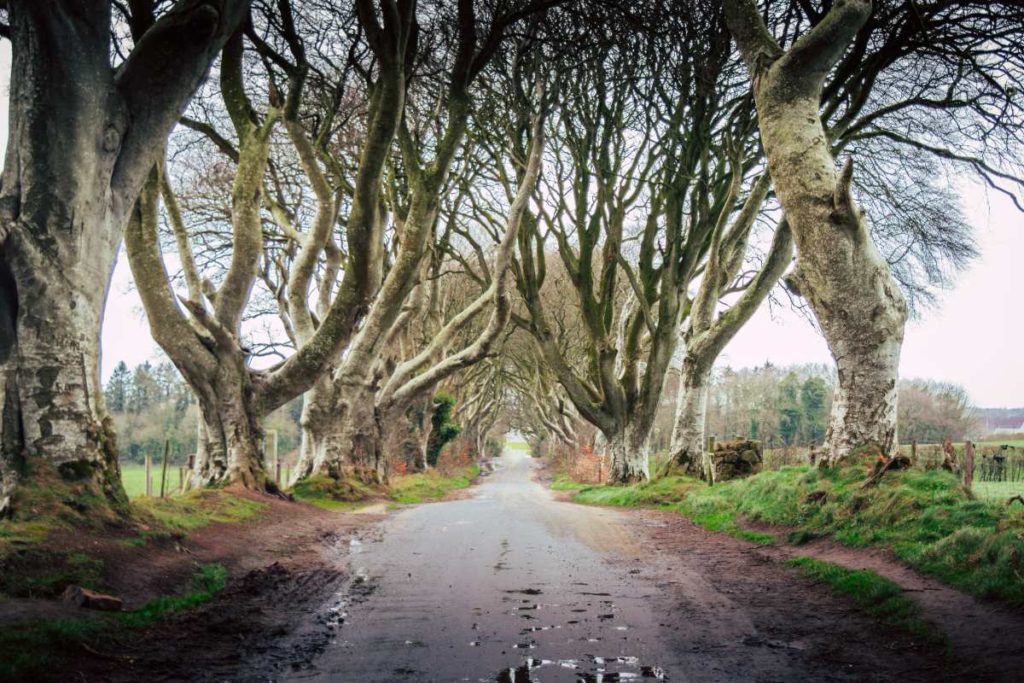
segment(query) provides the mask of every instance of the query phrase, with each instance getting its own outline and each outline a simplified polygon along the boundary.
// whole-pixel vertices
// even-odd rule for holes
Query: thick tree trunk
[[[253,404],[253,392],[248,380],[248,374],[243,365],[240,371],[237,367],[234,372],[226,369],[218,374],[214,381],[202,384],[196,392],[200,406],[203,442],[199,445],[191,482],[191,486],[204,486],[216,483],[239,484],[249,489],[266,490],[269,483],[264,463],[262,418]]]
[[[648,451],[649,430],[641,429],[634,425],[627,425],[624,429],[614,435],[608,436],[607,449],[611,456],[611,480],[616,483],[626,484],[644,481],[650,478]]]
[[[12,52],[9,135],[0,193],[0,376],[3,400],[0,463],[0,514],[15,507],[19,479],[36,479],[52,491],[57,482],[46,477],[52,470],[73,487],[66,500],[97,493],[114,509],[127,511],[127,500],[120,482],[116,447],[99,380],[99,332],[113,263],[131,207],[165,140],[221,45],[244,15],[248,2],[236,0],[178,4],[150,27],[115,71],[110,64],[111,4],[97,0],[11,0],[7,4]]]
[[[672,464],[687,473],[699,476],[702,471],[702,455],[704,450],[707,398],[710,381],[710,366],[700,362],[688,355],[684,359],[680,382],[679,392],[670,448]]]
[[[22,232],[17,239],[9,239],[0,260],[0,323],[4,331],[0,343],[0,376],[3,380],[3,454],[0,458],[0,510],[8,506],[18,478],[54,470],[68,483],[87,484],[93,493],[100,493],[117,508],[125,508],[127,499],[121,486],[115,438],[105,407],[99,376],[99,331],[105,300],[105,285],[109,280],[116,245],[83,243],[78,253]],[[56,211],[37,214],[37,219],[50,226],[62,222],[67,233],[87,231],[90,218],[84,214],[77,220]],[[103,222],[103,214],[90,220]]]
[[[300,452],[293,480],[297,481],[317,473],[327,474],[329,469],[326,464],[327,444],[332,432],[333,423],[337,420],[331,377],[327,375],[320,378],[312,388],[303,395],[303,409],[300,419],[301,435]]]
[[[798,267],[790,282],[810,303],[837,363],[839,379],[823,461],[834,465],[861,447],[877,448],[887,455],[896,447],[896,389],[898,364],[907,314],[906,304],[888,266],[874,246],[862,211],[856,206],[851,193],[853,166],[849,161],[839,174],[819,112],[823,80],[867,20],[872,8],[869,0],[852,0],[835,4],[819,23],[785,52],[774,42],[752,0],[729,0],[726,4],[727,20],[751,73],[762,141],[776,193],[792,229],[798,251]]]

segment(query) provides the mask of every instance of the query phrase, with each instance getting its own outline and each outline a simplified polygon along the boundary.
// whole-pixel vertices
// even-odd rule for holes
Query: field
[[[127,464],[121,463],[121,480],[130,499],[145,496],[145,467],[141,465]],[[178,467],[168,465],[166,486],[168,495],[178,491],[179,481]],[[161,472],[161,468],[154,463],[152,474],[154,495],[159,495]]]

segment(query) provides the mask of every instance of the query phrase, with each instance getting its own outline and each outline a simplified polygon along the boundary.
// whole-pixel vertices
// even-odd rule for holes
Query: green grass
[[[985,500],[995,501],[1005,504],[1008,499],[1016,495],[1024,495],[1024,481],[1016,482],[981,482],[975,481],[972,487],[972,491],[976,497]],[[1013,505],[1020,505],[1016,503]]]
[[[223,523],[236,523],[256,517],[262,510],[266,508],[266,504],[248,500],[217,489],[200,489],[172,499],[144,498],[134,501],[133,505],[139,509],[148,512],[170,531],[177,532],[187,532],[216,522]]]
[[[368,485],[353,477],[342,481],[337,481],[328,476],[316,475],[296,483],[292,489],[295,498],[324,509],[333,510],[351,510],[363,506],[368,499],[385,495],[382,490]]]
[[[573,491],[577,492],[588,487],[587,485],[575,481],[564,475],[556,475],[552,482],[550,484],[550,489],[557,491]]]
[[[867,613],[882,622],[909,632],[924,640],[937,643],[945,641],[936,629],[921,618],[919,606],[904,595],[902,589],[895,583],[868,570],[852,570],[827,562],[806,557],[800,557],[787,561],[789,565],[799,568],[805,576],[828,585],[835,594],[852,598],[855,603]]]
[[[518,450],[529,451],[530,449],[529,445],[525,442],[521,442],[505,441],[505,448],[512,450]]]
[[[792,466],[709,487],[682,476],[629,487],[595,487],[582,490],[574,499],[580,502],[613,505],[658,505],[676,510],[710,529],[741,535],[743,520],[792,528],[790,539],[795,542],[826,536],[848,546],[877,546],[889,548],[903,561],[954,586],[983,597],[994,597],[1024,606],[1024,578],[1021,567],[1024,556],[1024,507],[977,499],[966,492],[955,477],[948,472],[911,470],[887,474],[875,488],[861,488],[866,475],[860,466],[828,471],[804,466]]]
[[[129,497],[133,499],[145,496],[145,465],[137,465],[121,464],[121,481]],[[166,490],[167,495],[177,494],[179,490],[179,465],[169,465],[167,473]],[[153,489],[153,494],[159,497],[162,472],[162,464],[153,463],[152,471]]]
[[[148,603],[138,610],[116,614],[100,614],[85,618],[40,621],[0,631],[0,680],[31,680],[53,673],[53,667],[59,664],[58,657],[74,648],[133,629],[144,628],[180,612],[191,609],[211,600],[223,590],[227,582],[227,572],[221,565],[211,564],[198,566],[188,591],[180,595],[160,597]]]
[[[430,499],[437,499],[443,497],[453,490],[468,488],[479,473],[479,467],[473,465],[452,476],[444,476],[436,470],[396,477],[392,481],[390,487],[390,496],[396,502],[406,504],[420,503]]]

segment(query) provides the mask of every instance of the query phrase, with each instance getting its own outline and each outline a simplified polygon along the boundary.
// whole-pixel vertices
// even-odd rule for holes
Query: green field
[[[1024,481],[1012,482],[981,482],[975,481],[972,486],[972,491],[977,498],[984,500],[1006,501],[1011,497],[1017,495],[1024,495]]]
[[[134,499],[145,495],[145,467],[141,465],[121,464],[121,471],[122,482],[129,497]],[[168,465],[166,486],[168,494],[177,493],[179,484],[178,466]],[[154,464],[152,474],[154,495],[159,495],[160,487],[161,470],[160,466]]]

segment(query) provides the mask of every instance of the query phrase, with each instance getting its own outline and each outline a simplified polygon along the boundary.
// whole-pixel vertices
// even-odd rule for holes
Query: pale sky
[[[978,407],[1024,407],[1024,273],[1024,218],[1006,197],[971,186],[964,199],[966,216],[973,227],[981,256],[964,272],[958,276],[951,290],[940,293],[939,303],[908,324],[901,362],[901,375],[954,382],[965,387]],[[737,368],[771,363],[779,365],[832,362],[825,342],[808,320],[780,305],[770,308],[766,303],[725,350],[717,364]],[[117,263],[109,296],[102,339],[104,379],[120,360],[133,365],[158,356],[158,347],[153,342],[137,294],[132,290],[130,270],[122,253]],[[10,71],[10,42],[0,41],[0,93],[7,99]],[[8,115],[6,102],[0,104],[0,149],[6,149]]]

